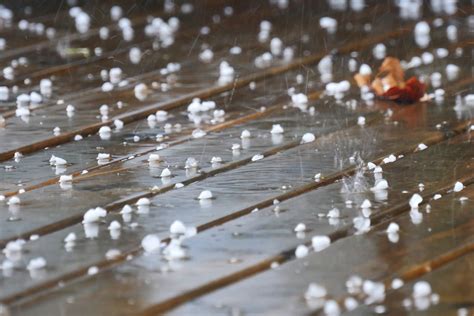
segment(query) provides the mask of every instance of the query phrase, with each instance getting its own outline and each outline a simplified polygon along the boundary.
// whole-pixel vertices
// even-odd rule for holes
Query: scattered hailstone
[[[428,297],[430,294],[431,296],[432,291],[431,287],[429,283],[425,281],[419,281],[415,283],[413,287],[413,294],[412,294],[415,299],[417,298],[421,298]]]
[[[363,209],[366,209],[372,207],[372,206],[371,202],[367,199],[365,199],[361,205],[362,210]]]
[[[323,250],[329,246],[331,242],[330,238],[328,236],[320,235],[318,236],[313,236],[312,239],[312,246],[315,252],[318,252]]]
[[[194,138],[201,138],[205,136],[206,134],[206,132],[200,129],[195,129],[194,131],[193,129],[192,136]]]
[[[151,203],[149,199],[147,198],[140,198],[136,203],[137,206],[149,206]]]
[[[142,239],[141,244],[142,248],[144,249],[146,253],[151,253],[155,252],[160,249],[161,243],[160,239],[157,235],[153,234],[148,234],[150,235],[147,235]]]
[[[309,284],[308,288],[305,294],[305,300],[321,299],[327,296],[327,291],[324,287],[320,285],[315,283],[310,283],[312,284]]]
[[[213,164],[222,163],[222,158],[220,157],[212,157],[210,162]]]
[[[92,266],[88,268],[87,274],[90,276],[95,275],[99,272],[99,268],[96,266]]]
[[[458,181],[459,182],[456,182],[453,188],[454,193],[455,192],[459,192],[463,190],[464,188],[464,187],[463,183],[462,183]]]
[[[155,163],[160,161],[161,159],[159,154],[155,154],[153,153],[149,155],[148,160],[149,163]]]
[[[253,161],[251,162],[254,162],[260,160],[264,158],[264,155],[261,154],[257,154],[253,156],[251,160]]]
[[[203,190],[205,191],[202,191],[198,197],[199,200],[203,200],[212,199],[213,197],[213,196],[212,192],[208,190]]]
[[[71,175],[61,175],[59,181],[59,183],[64,183],[71,182],[73,178],[73,176]]]
[[[46,260],[42,257],[36,257],[38,258],[31,259],[28,264],[27,267],[28,270],[37,270],[45,268],[47,263],[46,264]]]
[[[340,210],[338,208],[334,208],[330,210],[327,215],[328,218],[340,218]]]
[[[294,229],[294,231],[298,233],[298,232],[302,232],[306,231],[306,225],[303,223],[299,223]]]
[[[307,256],[309,252],[309,250],[307,246],[303,245],[300,245],[296,248],[295,253],[296,258],[302,258]]]
[[[75,233],[73,232],[69,233],[66,237],[65,236],[64,243],[71,243],[75,242],[77,238]]]
[[[17,205],[21,203],[19,202],[21,202],[19,197],[17,196],[12,196],[12,198],[11,196],[7,202],[7,205]]]
[[[422,143],[420,143],[417,147],[418,150],[421,151],[422,151],[428,148],[428,146]]]
[[[418,209],[419,205],[423,200],[423,199],[419,194],[415,193],[411,198],[409,202],[410,207],[413,209]]]
[[[135,96],[138,100],[142,101],[146,99],[149,93],[149,91],[147,85],[143,83],[140,83],[134,87],[134,92]]]
[[[329,300],[324,303],[324,305],[323,310],[325,315],[332,316],[338,316],[341,314],[341,310],[339,305],[337,301],[333,300]]]
[[[371,188],[371,191],[376,191],[387,190],[389,186],[387,180],[383,179],[380,179],[380,180],[376,182],[375,186]]]
[[[362,116],[359,116],[358,119],[357,124],[361,126],[364,126],[366,123],[366,118]]]
[[[301,93],[297,93],[299,94],[293,94],[291,97],[292,102],[296,105],[306,105],[308,102],[308,98],[305,94]]]
[[[172,175],[170,170],[168,169],[170,168],[166,168],[162,170],[160,177],[162,178],[166,178],[171,176]]]
[[[107,211],[104,209],[100,207],[98,207],[90,209],[84,214],[82,223],[85,224],[87,224],[97,222],[102,218],[105,218],[106,214],[107,216]]]
[[[310,143],[314,141],[316,140],[314,139],[316,139],[314,134],[312,133],[305,133],[302,138],[301,142],[302,144],[306,143]]]
[[[329,17],[321,17],[319,21],[320,27],[324,29],[329,33],[332,34],[336,32],[337,30],[337,26],[338,24],[336,19]]]
[[[249,138],[251,137],[251,133],[247,130],[246,130],[242,131],[240,138],[241,137],[243,139]]]
[[[111,158],[110,154],[106,153],[99,153],[96,159],[99,160],[109,160]]]
[[[133,212],[133,211],[130,205],[124,205],[121,211],[119,212],[122,214],[129,214]]]
[[[113,122],[116,129],[119,130],[123,128],[124,124],[124,122],[118,119],[115,119],[117,120],[113,120],[115,121]]]
[[[275,124],[272,126],[271,133],[272,134],[283,134],[284,132],[284,131],[283,127],[279,124]]]
[[[389,234],[395,234],[399,232],[399,228],[400,229],[398,224],[393,222],[391,222],[387,228],[386,231]]]
[[[392,154],[387,157],[383,159],[383,163],[385,163],[386,164],[395,162],[397,158],[396,157],[396,156]]]
[[[115,221],[112,221],[108,227],[108,230],[119,230],[121,229],[121,225],[118,221],[114,220]]]

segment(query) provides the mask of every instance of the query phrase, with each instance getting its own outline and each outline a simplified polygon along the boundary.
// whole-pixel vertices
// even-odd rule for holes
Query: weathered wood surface
[[[335,11],[324,1],[291,1],[285,10],[270,2],[208,0],[195,2],[191,14],[178,5],[169,12],[162,2],[136,1],[78,1],[94,19],[88,32],[79,35],[66,5],[54,0],[45,7],[31,2],[33,15],[22,9],[27,3],[4,3],[16,12],[11,25],[0,25],[0,35],[8,44],[0,56],[0,69],[8,66],[14,58],[27,57],[28,65],[15,68],[13,80],[1,76],[0,85],[19,87],[0,107],[7,124],[0,131],[0,193],[6,200],[16,195],[22,199],[18,206],[0,202],[0,246],[20,238],[27,240],[13,269],[3,269],[0,279],[0,313],[19,315],[153,315],[167,312],[174,315],[269,314],[323,314],[321,305],[307,303],[303,297],[310,281],[325,285],[329,298],[342,304],[348,296],[344,283],[351,274],[388,283],[397,276],[407,284],[398,290],[387,289],[385,302],[363,304],[364,296],[357,296],[362,305],[352,313],[367,314],[384,308],[396,314],[423,312],[441,315],[472,307],[472,289],[459,292],[472,264],[472,213],[473,185],[472,107],[459,106],[459,100],[473,91],[472,66],[472,36],[468,24],[472,9],[462,3],[454,15],[436,15],[425,5],[422,18],[431,24],[431,42],[423,49],[413,42],[414,21],[399,18],[399,9],[388,1],[368,1],[364,11]],[[434,53],[434,61],[407,71],[428,80],[433,72],[441,72],[445,98],[403,106],[387,101],[363,102],[355,83],[341,102],[325,94],[325,85],[317,69],[318,61],[333,52],[333,81],[352,80],[347,64],[354,56],[359,63],[378,64],[371,51],[377,43],[385,44],[388,54],[407,61],[426,52]],[[144,236],[156,233],[166,245],[171,241],[169,226],[175,219],[197,228],[198,235],[183,241],[186,260],[166,260],[162,254],[145,254],[140,244]],[[268,67],[256,68],[254,59],[269,50],[269,42],[258,42],[257,35],[262,19],[272,22],[271,38],[278,37],[296,53],[290,62],[277,57]],[[412,285],[420,279],[428,279],[441,301],[422,311],[401,309],[400,301],[411,295]],[[156,39],[145,36],[144,29],[151,17],[180,19],[172,46],[156,48]],[[38,105],[31,106],[29,117],[15,117],[17,95],[39,89],[39,81],[51,77],[54,93]],[[194,97],[215,101],[218,109],[225,109],[224,119],[216,121],[211,113],[190,117],[185,109]],[[313,235],[328,235],[332,241],[331,247],[299,259],[294,257],[297,246],[310,243]],[[134,30],[133,38],[124,41],[120,28],[108,13],[113,5],[121,5]],[[100,71],[120,66],[126,82],[103,93]],[[360,205],[366,198],[372,202],[370,232],[357,234],[352,221],[361,214]],[[54,39],[17,29],[21,18],[57,29]],[[106,219],[85,226],[81,222],[86,211],[99,205],[109,211]],[[127,217],[120,214],[121,207],[144,197],[150,198],[152,204]],[[227,60],[236,70],[234,81],[218,84],[220,61]],[[307,107],[294,107],[287,93],[290,87],[309,96]],[[329,34],[318,26],[320,17],[331,16],[339,20],[338,32]],[[414,192],[422,196],[421,216],[411,214],[408,202]],[[106,137],[96,134],[101,126],[112,126],[117,118],[126,124]],[[62,57],[58,45],[87,49],[89,53]],[[390,222],[397,222],[401,229],[397,242],[388,239],[385,230]],[[145,100],[137,100],[132,89],[143,82],[152,90]],[[169,112],[166,121],[149,124],[146,117],[160,109]],[[42,256],[48,261],[44,269],[26,270],[29,260]],[[139,46],[144,56],[138,65],[129,61],[129,49]],[[51,154],[67,159],[68,165],[60,169],[49,166]],[[458,77],[447,81],[445,68],[449,63],[461,67]],[[197,56],[207,46],[214,52],[213,60],[205,64]],[[458,25],[458,40],[446,41],[447,25]],[[72,231],[78,236],[74,248],[65,249],[63,239]],[[389,182],[388,190],[371,191],[379,176]],[[364,166],[369,162],[382,165],[383,174],[376,176]],[[163,161],[150,167],[147,160],[150,153],[159,153]],[[203,190],[211,190],[215,198],[205,202],[196,199]],[[171,74],[162,72],[169,62],[179,63],[181,69]],[[111,161],[98,166],[97,153],[111,153]],[[341,218],[320,217],[335,207],[341,211]],[[302,135],[311,131],[316,141],[301,145]],[[269,134],[273,124],[282,124],[284,135]],[[198,168],[184,168],[187,157],[196,157]],[[468,187],[458,193],[449,192],[458,180]],[[74,175],[72,183],[58,184],[59,175]],[[296,235],[293,230],[298,223],[306,223],[307,232]],[[109,104],[109,116],[101,119],[99,105]],[[106,229],[115,220],[123,225],[119,233]],[[102,25],[110,29],[109,39],[99,39]],[[75,116],[66,117],[66,105],[75,105]],[[208,134],[195,139],[191,133],[198,127]],[[160,178],[163,168],[171,169],[172,178]],[[399,158],[394,163],[381,162],[392,153]],[[228,54],[232,46],[241,46],[242,54]],[[438,57],[437,48],[447,48],[447,57]],[[355,182],[360,184],[359,190],[343,190]],[[215,155],[223,158],[220,164],[209,163]],[[232,143],[243,147],[238,153],[231,150]],[[247,129],[252,137],[243,139],[239,136]],[[54,127],[61,127],[61,135],[53,136]],[[367,120],[364,126],[357,125],[361,115]],[[225,15],[225,6],[234,8],[231,15]],[[83,135],[83,141],[73,141],[74,135]],[[21,152],[23,157],[13,160],[14,152]],[[208,25],[210,35],[199,33]],[[95,47],[101,47],[103,54],[94,54]],[[89,273],[91,267],[99,268],[96,274]],[[312,177],[321,172],[319,183]],[[11,259],[2,254],[1,263]],[[105,257],[114,249],[113,259]],[[419,151],[418,144],[429,146]],[[275,211],[274,200],[281,202]],[[264,158],[252,161],[260,153]]]

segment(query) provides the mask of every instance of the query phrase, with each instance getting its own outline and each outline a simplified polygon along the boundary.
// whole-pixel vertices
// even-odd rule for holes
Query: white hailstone
[[[452,81],[458,78],[460,71],[460,67],[456,65],[452,64],[448,64],[446,67],[446,74],[449,81]]]
[[[203,190],[205,191],[202,191],[198,197],[199,200],[203,200],[212,199],[213,197],[213,196],[212,192],[208,190]]]
[[[105,40],[109,38],[109,33],[110,35],[109,29],[106,27],[101,27],[99,30],[99,37],[103,40]]]
[[[11,196],[7,202],[7,205],[17,205],[21,203],[20,198],[17,196],[12,196],[12,198]]]
[[[312,246],[315,252],[318,252],[323,250],[329,246],[331,242],[330,238],[327,236],[322,235],[312,236]]]
[[[243,130],[240,137],[242,139],[250,138],[251,137],[251,133],[247,130]]]
[[[437,48],[435,52],[438,58],[444,58],[448,56],[449,54],[449,53],[448,49],[444,48]]]
[[[199,59],[204,62],[207,63],[211,62],[213,58],[214,54],[211,49],[204,49],[199,55]]]
[[[318,173],[314,175],[314,179],[317,183],[318,182],[321,180],[321,175],[322,177],[321,173]]]
[[[330,74],[332,73],[333,65],[332,57],[330,55],[326,55],[320,60],[317,66],[318,70],[321,75],[325,75]]]
[[[52,155],[49,161],[51,165],[58,166],[63,166],[67,164],[67,161],[65,159]]]
[[[38,258],[31,259],[28,264],[27,267],[28,270],[37,270],[45,268],[47,264],[46,260],[42,257],[36,257]]]
[[[440,87],[442,82],[442,74],[438,72],[435,72],[430,75],[431,85],[435,88]]]
[[[433,54],[432,54],[428,52],[424,52],[421,57],[422,62],[426,65],[429,64],[433,63],[434,59],[434,58]]]
[[[258,161],[264,158],[264,155],[260,154],[257,154],[255,155],[251,158],[252,163],[253,162]]]
[[[356,309],[357,308],[359,304],[358,302],[355,298],[351,297],[346,297],[344,301],[344,306],[348,311],[352,311]]]
[[[421,151],[422,151],[428,148],[428,146],[422,143],[420,143],[417,147],[418,150]]]
[[[474,106],[474,94],[469,94],[465,96],[464,99],[465,104],[469,106]]]
[[[195,129],[194,131],[193,129],[192,136],[194,138],[200,138],[204,137],[207,133],[204,130],[200,129]]]
[[[374,174],[378,174],[383,173],[383,170],[381,166],[376,166],[374,169]]]
[[[96,159],[100,161],[109,160],[111,157],[112,156],[108,153],[100,153],[98,154]]]
[[[387,228],[386,231],[389,234],[395,234],[399,232],[399,225],[397,223],[391,222]]]
[[[411,198],[409,202],[411,209],[418,209],[419,205],[423,200],[423,199],[419,194],[415,193]]]
[[[306,300],[321,299],[327,296],[327,290],[322,286],[318,284],[314,283],[310,283],[307,290],[304,295]]]
[[[6,197],[4,195],[0,195],[0,201],[5,201]]]
[[[372,206],[371,202],[367,199],[365,199],[361,205],[361,208],[364,209],[372,207]]]
[[[294,229],[294,231],[298,233],[298,232],[302,232],[306,231],[306,225],[303,223],[299,223],[299,225],[298,223]]]
[[[308,98],[305,94],[301,93],[297,93],[299,94],[293,94],[291,97],[292,102],[296,105],[306,105],[308,102]]]
[[[348,62],[348,67],[350,72],[356,72],[357,70],[358,63],[357,62],[354,58],[351,58]]]
[[[102,84],[101,89],[104,92],[109,92],[113,90],[114,88],[113,84],[109,82],[106,82]]]
[[[0,86],[0,101],[7,101],[9,98],[9,88],[5,86]]]
[[[173,234],[185,234],[187,229],[186,230],[186,226],[180,221],[179,220],[175,220],[170,226],[170,233]]]
[[[443,196],[440,194],[435,194],[433,197],[434,200],[437,200],[441,198]]]
[[[8,66],[3,69],[3,75],[5,79],[9,80],[13,80],[14,78],[14,69],[12,67]]]
[[[121,251],[117,249],[111,249],[106,252],[105,256],[107,259],[108,260],[112,260],[116,259],[121,256]]]
[[[160,122],[166,121],[168,118],[168,112],[163,110],[160,110],[155,113],[156,120]]]
[[[104,209],[100,207],[98,207],[90,209],[84,214],[82,223],[85,224],[87,224],[97,222],[101,219],[106,217],[105,216],[107,215],[107,211]]]
[[[109,70],[109,74],[110,82],[113,84],[118,84],[122,79],[122,69],[118,67],[114,67]]]
[[[419,298],[428,297],[432,292],[431,286],[428,282],[424,281],[419,281],[415,283],[413,287],[413,294],[412,294],[414,298]]]
[[[376,168],[377,167],[374,163],[370,162],[367,164],[367,166],[368,170],[372,170]]]
[[[114,220],[115,221],[112,221],[108,227],[108,230],[117,230],[121,229],[121,225],[118,221]]]
[[[340,218],[340,210],[338,208],[334,208],[330,210],[327,215],[328,218]]]
[[[233,55],[237,55],[241,54],[242,50],[241,47],[237,46],[233,46],[235,47],[230,48],[229,52],[231,52],[229,53]]]
[[[305,133],[302,137],[301,143],[303,144],[306,143],[310,143],[314,141],[316,140],[314,139],[316,139],[314,134],[310,133]]]
[[[376,191],[387,190],[389,186],[387,180],[383,179],[381,179],[377,181],[374,187],[371,188],[372,191]]]
[[[114,21],[118,21],[123,15],[123,10],[120,6],[116,5],[115,5],[111,7],[110,12],[111,19]]]
[[[231,148],[233,152],[234,151],[239,151],[241,149],[241,145],[239,144],[233,144]]]
[[[417,23],[414,29],[414,31],[415,37],[424,36],[426,36],[430,34],[430,27],[428,23],[424,21],[421,21]]]
[[[271,133],[272,134],[283,134],[284,132],[284,131],[283,127],[279,124],[275,124],[272,126]]]
[[[149,199],[147,198],[140,198],[136,203],[137,206],[149,206],[151,203]]]
[[[346,92],[350,90],[350,85],[349,81],[345,80],[344,81],[338,82],[331,82],[326,85],[325,90],[327,95],[332,96],[339,100],[343,98]]]
[[[60,127],[55,127],[53,130],[53,134],[56,136],[60,135],[61,130]]]
[[[184,187],[184,184],[182,183],[176,183],[174,186],[174,188],[178,189]]]
[[[454,193],[455,192],[459,192],[463,190],[464,188],[464,187],[463,183],[462,183],[458,181],[459,182],[456,182],[453,188]]]
[[[324,305],[323,310],[325,315],[330,316],[338,316],[341,314],[341,310],[339,305],[337,301],[333,300],[329,300],[324,303]]]
[[[138,100],[142,101],[146,99],[149,93],[149,91],[147,85],[143,83],[140,83],[134,87],[134,92],[135,96]]]
[[[369,280],[365,280],[363,283],[362,288],[363,292],[368,296],[367,303],[373,302],[377,302],[382,301],[385,297],[385,286],[383,283],[379,282],[374,282]]]
[[[99,111],[102,116],[107,116],[109,112],[109,108],[108,105],[104,104],[100,106]]]
[[[222,163],[222,158],[220,157],[214,157],[216,156],[212,157],[210,162],[213,164],[220,163]]]
[[[366,64],[362,64],[359,69],[359,74],[364,75],[370,75],[372,74],[372,70],[370,66]]]
[[[157,235],[153,234],[149,234],[144,237],[141,242],[141,246],[144,250],[147,253],[151,253],[155,252],[160,249],[161,243],[160,239]]]
[[[136,47],[132,47],[129,52],[129,57],[130,61],[134,64],[136,64],[140,63],[142,55],[141,52],[140,48]]]
[[[302,258],[307,256],[309,252],[309,250],[307,246],[303,245],[300,245],[296,248],[295,253],[296,258]]]
[[[391,284],[391,288],[396,290],[397,289],[401,288],[404,284],[404,283],[401,279],[397,278],[396,278],[392,280]]]
[[[71,175],[61,175],[59,181],[59,183],[65,183],[72,182],[73,176]]]
[[[124,122],[122,120],[116,119],[115,119],[113,123],[114,123],[115,128],[118,130],[122,129],[124,125]]]
[[[386,164],[395,162],[397,158],[396,157],[396,156],[392,154],[387,157],[383,159],[383,163],[385,163]]]
[[[336,32],[337,30],[338,23],[336,19],[329,17],[321,17],[319,21],[320,27],[324,29],[329,33],[332,34]]]
[[[133,212],[133,210],[130,205],[126,204],[128,205],[125,205],[123,206],[121,211],[119,212],[122,214],[129,214]]]
[[[64,243],[71,243],[75,242],[77,238],[75,233],[73,232],[69,233],[64,239]]]
[[[366,124],[366,118],[362,116],[359,116],[357,122],[358,125],[363,126]]]
[[[162,178],[166,178],[171,176],[171,170],[170,172],[169,168],[166,168],[162,170],[160,177]]]
[[[42,96],[38,93],[34,91],[30,93],[30,100],[32,104],[40,104],[42,101]]]
[[[108,126],[103,126],[99,129],[98,134],[110,134],[111,132],[111,128]]]
[[[161,159],[159,154],[152,154],[154,153],[150,154],[148,158],[148,162],[151,163],[159,162]]]
[[[454,25],[449,25],[446,29],[447,37],[449,41],[453,42],[457,41],[458,37],[458,30],[456,26]]]
[[[281,55],[283,43],[282,42],[280,38],[274,37],[270,42],[270,50],[273,55],[277,56]]]
[[[373,48],[373,54],[375,58],[380,60],[385,58],[386,56],[386,47],[384,44],[380,43]]]
[[[96,266],[92,266],[88,268],[87,274],[90,276],[95,275],[99,272],[99,268]]]

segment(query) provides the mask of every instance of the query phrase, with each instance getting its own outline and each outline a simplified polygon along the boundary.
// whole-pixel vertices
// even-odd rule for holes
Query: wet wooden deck
[[[0,74],[0,86],[9,87],[9,97],[0,106],[0,176],[0,273],[0,315],[246,315],[379,314],[474,315],[474,148],[471,137],[473,108],[462,100],[473,92],[473,13],[468,1],[458,3],[457,11],[446,14],[424,4],[418,19],[403,19],[393,1],[368,1],[361,11],[350,7],[339,10],[322,1],[283,1],[196,0],[192,6],[172,1],[77,1],[91,18],[90,29],[78,34],[67,1],[4,1],[14,14],[10,23],[0,16],[0,37],[7,42],[0,54],[0,70],[15,64],[12,78]],[[435,59],[406,71],[428,81],[432,73],[440,72],[445,97],[403,106],[384,100],[363,101],[348,66],[349,59],[379,67],[372,49],[383,42],[389,55],[408,61],[431,52]],[[332,81],[351,80],[351,88],[341,101],[328,95],[317,65],[328,53],[333,57]],[[29,106],[30,115],[16,116],[17,96],[39,90],[40,81],[46,78],[52,80],[52,94]],[[146,35],[144,30],[153,17],[180,19],[179,28],[169,38]],[[277,37],[295,52],[292,60],[277,55],[264,67],[256,67],[255,59],[270,50],[270,39]],[[213,110],[190,115],[186,109],[195,97],[214,102],[224,116],[215,116]],[[431,24],[430,41],[426,48],[416,45],[412,30],[420,19]],[[113,5],[120,5],[135,34],[125,41],[121,25],[109,15]],[[123,80],[110,91],[103,91],[102,71],[120,66]],[[170,225],[177,219],[198,233],[185,239],[170,233]],[[82,223],[85,212],[98,206],[107,210],[107,216],[91,223]],[[25,18],[33,28],[40,24],[56,31],[53,37],[20,28],[19,22]],[[141,241],[151,233],[161,239],[161,250],[146,252]],[[219,82],[219,66],[224,59],[236,71],[231,81]],[[320,17],[331,16],[339,22],[337,32],[330,34],[319,26]],[[326,288],[327,294],[319,299],[304,297],[311,282]],[[311,246],[313,236],[329,236],[331,245],[319,251]],[[308,105],[295,107],[288,90],[308,95]],[[267,41],[257,40],[262,20],[270,21],[272,27]],[[414,298],[414,285],[429,281],[431,293]],[[142,82],[149,88],[146,98],[138,99],[133,89]],[[213,51],[213,59],[203,63],[198,56],[206,47]],[[418,212],[410,207],[409,200],[416,193],[422,197]],[[49,163],[52,154],[67,161],[66,166],[54,167]],[[448,79],[446,65],[459,65],[459,75]],[[140,48],[141,60],[134,64],[129,57],[131,48]],[[457,26],[457,39],[447,40],[447,27]],[[371,190],[380,179],[387,179],[389,189]],[[357,285],[354,276],[365,282],[363,288],[347,288],[348,279]],[[162,121],[146,119],[160,110],[168,112]],[[385,232],[390,223],[398,223],[400,232],[389,235]],[[212,192],[213,199],[201,200],[197,198],[204,189]],[[305,133],[315,134],[315,140],[306,144],[300,141]],[[281,124],[284,134],[270,134],[273,124]],[[110,153],[111,159],[98,164],[98,153]],[[367,163],[381,165],[383,172],[374,174]],[[31,262],[42,257],[47,264],[32,268]],[[160,154],[160,162],[148,163],[149,154]],[[151,205],[135,206],[140,198],[149,198]],[[72,181],[58,183],[61,175],[72,175]],[[109,37],[102,40],[100,28],[108,27]],[[65,244],[65,237],[74,232],[77,240]],[[169,63],[180,63],[177,71],[166,70]],[[68,104],[75,106],[74,115],[65,115]],[[111,126],[111,133],[97,133],[102,126]],[[341,215],[327,218],[328,211],[338,209]],[[185,166],[189,156],[197,161],[194,167]],[[306,230],[295,233],[295,226],[304,222]],[[465,188],[457,193],[452,188],[460,181]],[[121,211],[126,204],[132,206],[132,214]],[[230,48],[241,47],[241,54],[231,54]],[[172,172],[170,177],[160,176],[166,167]],[[250,138],[240,138],[244,129],[250,131]],[[365,200],[370,200],[370,208],[360,209]],[[120,228],[110,229],[111,222],[119,222]],[[123,128],[115,128],[116,119],[124,123]],[[108,105],[108,113],[99,110],[102,104]],[[212,157],[221,157],[222,162],[211,163]],[[232,150],[233,144],[240,144],[241,150]],[[428,95],[438,89],[429,85]],[[396,161],[385,160],[392,154]]]

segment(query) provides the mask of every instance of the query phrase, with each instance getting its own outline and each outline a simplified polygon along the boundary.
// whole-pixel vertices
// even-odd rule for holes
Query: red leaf
[[[412,77],[405,82],[405,88],[393,87],[386,91],[382,96],[390,100],[402,103],[413,103],[417,101],[423,97],[425,93],[425,85],[419,81],[416,77]]]

